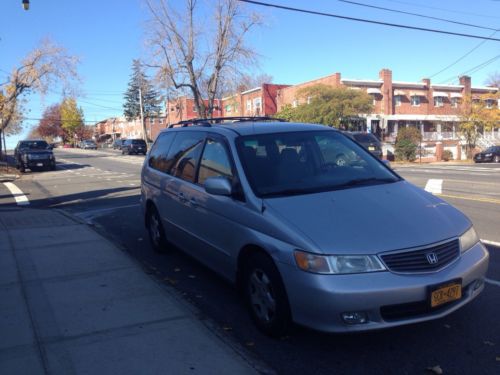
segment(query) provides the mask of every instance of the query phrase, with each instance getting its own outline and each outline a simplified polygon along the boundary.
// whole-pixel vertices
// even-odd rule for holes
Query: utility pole
[[[143,110],[142,95],[142,90],[140,86],[139,88],[139,92],[140,110],[141,123],[142,127],[143,139],[144,139],[147,144],[148,142],[148,140],[146,128],[144,120]]]

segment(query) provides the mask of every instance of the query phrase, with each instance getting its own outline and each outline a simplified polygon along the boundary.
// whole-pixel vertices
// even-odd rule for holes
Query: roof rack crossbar
[[[266,116],[254,116],[256,117],[248,116],[238,116],[236,117],[225,117],[203,118],[197,118],[188,120],[184,120],[174,124],[169,125],[168,128],[178,127],[197,126],[210,127],[214,124],[225,124],[225,125],[233,123],[263,121],[287,122],[287,120],[279,118],[275,118]]]

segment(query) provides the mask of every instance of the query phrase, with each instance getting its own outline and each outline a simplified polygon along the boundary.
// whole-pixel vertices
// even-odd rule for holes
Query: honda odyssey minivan
[[[292,322],[318,330],[330,332],[353,332],[392,327],[443,317],[470,302],[483,291],[489,256],[479,239],[470,220],[450,204],[406,181],[360,145],[340,132],[326,126],[244,118],[240,120],[192,120],[162,131],[146,157],[142,171],[141,200],[145,222],[152,245],[159,252],[165,251],[173,244],[240,287],[250,313],[258,328],[271,336],[283,335]]]

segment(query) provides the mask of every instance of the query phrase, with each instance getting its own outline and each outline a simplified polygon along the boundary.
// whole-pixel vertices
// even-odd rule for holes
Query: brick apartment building
[[[98,143],[109,143],[119,138],[143,138],[143,130],[139,119],[129,121],[123,117],[113,117],[101,121],[95,124],[94,133],[94,137]],[[163,116],[159,117],[153,117],[145,118],[146,130],[149,139],[154,140],[160,131],[166,127],[167,123],[167,118]]]
[[[461,103],[462,98],[470,96],[475,100],[485,100],[488,107],[500,106],[498,97],[499,87],[472,86],[471,78],[467,76],[460,77],[458,85],[433,84],[430,79],[423,79],[419,82],[407,82],[393,80],[392,71],[388,69],[381,69],[378,79],[345,79],[338,73],[295,85],[282,85],[266,83],[258,87],[216,100],[212,117],[255,116],[273,116],[287,105],[295,106],[307,104],[308,98],[298,97],[299,90],[312,85],[323,84],[335,87],[343,87],[366,91],[373,99],[374,108],[371,114],[359,114],[363,121],[358,123],[359,129],[374,133],[386,143],[386,147],[390,152],[399,128],[410,126],[418,128],[422,134],[424,142],[423,146],[433,151],[437,143],[450,150],[456,159],[463,157],[458,128]],[[198,117],[193,99],[185,96],[166,101],[166,114],[162,117],[145,119],[148,135],[153,141],[160,130],[173,123]],[[139,121],[128,121],[119,117],[104,120],[96,124],[96,139],[101,140],[121,138],[142,137],[142,129]],[[482,135],[480,146],[485,147],[491,144],[500,142],[500,131],[498,128]]]

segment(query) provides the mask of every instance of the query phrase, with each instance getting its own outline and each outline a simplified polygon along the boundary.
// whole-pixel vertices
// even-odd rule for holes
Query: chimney
[[[393,107],[392,103],[393,99],[392,74],[392,71],[389,69],[382,69],[379,73],[379,78],[383,81],[381,89],[383,97],[382,110],[384,114],[388,115],[393,114]]]
[[[460,78],[459,76],[459,81],[460,85],[464,86],[462,90],[462,93],[463,97],[470,96],[471,94],[471,77],[469,76],[461,76]]]

